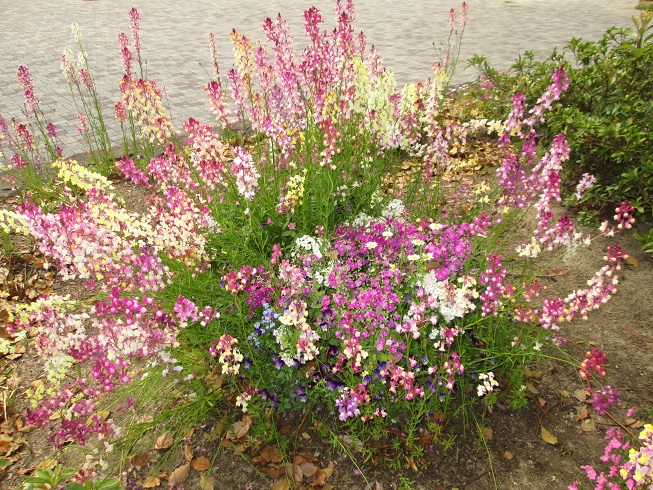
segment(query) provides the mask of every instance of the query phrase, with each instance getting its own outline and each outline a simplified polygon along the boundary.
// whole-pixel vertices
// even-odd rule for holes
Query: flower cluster
[[[605,415],[607,409],[613,405],[620,406],[621,402],[619,398],[619,392],[613,389],[609,384],[597,390],[593,391],[592,395],[589,399],[588,402],[599,415]]]
[[[617,227],[619,229],[630,229],[635,221],[634,213],[636,211],[634,207],[623,201],[620,206],[614,210],[616,213],[613,219],[619,223]]]
[[[479,374],[478,378],[482,383],[477,386],[477,396],[480,397],[484,396],[492,392],[499,384],[494,378],[494,372],[490,372],[488,373],[483,373]]]
[[[83,191],[88,191],[94,188],[102,191],[107,194],[112,194],[114,190],[113,186],[107,178],[80,165],[74,160],[60,159],[52,163],[52,167],[57,169],[57,176],[65,182]]]
[[[595,371],[599,374],[600,378],[604,378],[606,376],[604,365],[607,360],[607,354],[598,349],[593,349],[585,353],[585,358],[581,363],[579,374],[583,380],[588,380],[591,371]]]
[[[304,188],[304,183],[306,176],[307,169],[304,169],[304,173],[297,174],[290,177],[285,187],[285,194],[281,198],[278,207],[279,213],[284,214],[294,214],[296,206],[303,204]]]
[[[237,339],[227,334],[223,334],[220,338],[215,341],[210,345],[209,350],[211,356],[219,360],[223,376],[238,375],[240,368],[240,364],[243,360],[243,356],[237,348],[234,347],[239,343]]]
[[[610,464],[610,471],[598,473],[592,465],[582,466],[588,479],[595,483],[595,490],[613,489],[617,490],[625,487],[630,490],[640,488],[644,489],[653,487],[653,424],[646,424],[635,441],[637,447],[633,447],[630,441],[624,439],[623,433],[617,428],[609,428],[604,439],[608,442],[601,460],[605,463]],[[578,481],[568,486],[568,490],[579,490],[580,487]]]
[[[124,106],[133,120],[138,122],[138,127],[143,137],[151,143],[165,144],[176,133],[171,121],[171,117],[166,111],[162,101],[162,93],[158,88],[156,82],[143,79],[135,79],[125,75],[121,81],[119,86]]]

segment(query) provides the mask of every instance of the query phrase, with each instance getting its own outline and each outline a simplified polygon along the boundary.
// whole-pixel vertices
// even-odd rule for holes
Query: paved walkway
[[[22,95],[16,80],[17,67],[22,64],[29,68],[44,108],[60,130],[66,155],[81,151],[82,145],[77,131],[77,113],[60,70],[60,58],[64,47],[75,47],[69,24],[78,22],[106,111],[104,116],[113,122],[112,105],[119,97],[117,86],[121,76],[121,63],[117,43],[117,33],[129,30],[128,10],[133,6],[138,7],[142,20],[143,58],[147,60],[148,76],[166,88],[175,123],[179,128],[182,121],[191,116],[208,123],[211,119],[203,89],[211,63],[207,39],[208,32],[214,32],[218,40],[224,68],[231,67],[231,49],[228,42],[230,29],[235,28],[255,39],[262,38],[261,25],[264,18],[281,12],[290,22],[299,41],[302,37],[301,24],[303,9],[313,4],[322,10],[327,26],[333,27],[332,0],[189,0],[181,3],[168,0],[0,0],[0,112],[8,119],[21,113]],[[461,61],[475,53],[486,54],[496,66],[507,67],[519,52],[532,48],[541,57],[573,36],[596,38],[610,25],[628,26],[637,0],[469,0],[469,22],[463,43]],[[357,27],[365,32],[370,43],[374,43],[401,84],[426,78],[436,54],[433,44],[445,43],[448,35],[448,10],[458,3],[451,0],[416,0],[402,4],[393,0],[357,0]],[[460,82],[473,78],[476,73],[462,72],[463,62],[455,80]],[[111,132],[118,141],[118,130],[112,122]]]

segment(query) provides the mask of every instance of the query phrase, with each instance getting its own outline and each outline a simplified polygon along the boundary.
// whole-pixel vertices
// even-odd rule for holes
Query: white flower
[[[369,241],[371,242],[368,242],[364,245],[369,249],[375,249],[378,245],[378,243],[373,241]]]

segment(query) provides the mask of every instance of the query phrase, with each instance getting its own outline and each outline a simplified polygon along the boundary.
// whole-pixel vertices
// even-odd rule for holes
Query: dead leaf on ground
[[[196,471],[201,472],[207,470],[211,465],[210,461],[205,457],[201,456],[197,458],[193,460],[192,459],[191,465]]]
[[[155,488],[160,486],[160,479],[157,477],[152,476],[148,476],[142,485],[142,487],[147,489],[151,488]]]
[[[266,445],[261,451],[258,456],[255,457],[251,460],[255,463],[265,464],[272,463],[277,463],[282,461],[283,457],[281,453],[276,446],[270,445]]]
[[[322,488],[326,482],[327,475],[326,474],[323,469],[317,468],[315,475],[315,479],[310,483],[310,486],[313,487]]]
[[[49,458],[36,465],[35,469],[47,469],[52,470],[56,467],[57,463],[56,459]]]
[[[277,480],[273,486],[272,485],[271,490],[288,490],[290,489],[290,485],[289,481],[285,478],[280,478],[282,479]]]
[[[252,424],[252,420],[249,416],[245,415],[241,421],[234,422],[230,430],[228,431],[226,436],[227,440],[237,440],[246,435],[250,428]]]
[[[505,451],[503,455],[503,458],[507,460],[512,460],[514,457],[513,453],[509,451]]]
[[[292,464],[291,467],[292,472],[292,476],[296,483],[301,483],[303,480],[303,474],[300,466],[296,464]]]
[[[592,418],[588,418],[584,420],[583,420],[581,424],[581,430],[584,432],[592,432],[596,430],[596,426],[595,422]]]
[[[542,426],[541,431],[541,436],[543,440],[549,444],[554,445],[558,444],[558,438],[554,435],[548,430]]]
[[[576,389],[574,392],[574,396],[577,400],[581,402],[585,402],[587,398],[587,391],[584,389]]]
[[[175,469],[171,474],[168,480],[169,485],[178,485],[182,483],[189,477],[191,468],[190,462],[183,465]]]
[[[216,436],[220,436],[224,433],[226,425],[226,421],[223,419],[216,424],[213,430],[213,432]]]
[[[538,402],[540,406],[540,407],[544,407],[545,404],[546,406],[547,401],[543,398],[542,397],[538,397]]]
[[[302,473],[305,478],[309,478],[316,474],[318,468],[312,463],[304,462],[306,463],[301,464],[300,467]]]
[[[577,408],[575,417],[576,421],[580,421],[585,419],[589,416],[589,412],[586,406],[579,406]]]
[[[183,451],[184,457],[187,462],[191,462],[193,460],[194,452],[191,446],[187,444],[184,444],[183,449]]]
[[[628,255],[625,260],[626,263],[636,268],[639,267],[639,262],[637,258],[633,256],[629,255]]]
[[[482,430],[482,437],[487,441],[491,440],[493,437],[493,429],[489,427],[484,427]]]
[[[200,490],[214,490],[215,484],[214,478],[207,474],[201,474],[200,476],[200,480],[199,484]]]
[[[157,438],[156,443],[155,441],[154,449],[159,450],[163,450],[167,449],[171,447],[174,441],[171,432],[166,432]]]
[[[282,469],[276,466],[272,466],[268,467],[265,467],[260,469],[261,472],[274,479],[276,479],[280,477],[284,473]]]
[[[131,458],[131,462],[134,466],[143,467],[147,466],[150,463],[152,456],[149,452],[144,454],[139,454],[135,455]]]

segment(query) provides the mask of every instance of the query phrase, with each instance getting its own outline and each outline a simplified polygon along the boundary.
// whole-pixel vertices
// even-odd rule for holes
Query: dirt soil
[[[331,468],[327,483],[338,489],[455,489],[480,490],[493,488],[546,490],[563,489],[576,480],[589,484],[580,467],[589,464],[599,465],[605,446],[604,436],[607,428],[620,424],[635,434],[642,422],[650,422],[645,411],[653,407],[653,261],[642,252],[640,243],[629,232],[617,238],[631,256],[630,264],[621,272],[617,295],[587,320],[564,325],[562,333],[568,340],[563,350],[578,360],[591,348],[600,348],[608,354],[607,376],[602,384],[609,384],[621,394],[622,407],[609,409],[610,416],[600,417],[584,402],[584,386],[573,367],[562,362],[552,361],[533,366],[528,391],[531,402],[524,410],[514,410],[498,404],[485,420],[485,440],[472,432],[458,437],[447,451],[439,449],[427,454],[427,466],[414,469],[404,461],[398,462],[399,471],[364,460],[354,447],[349,448],[349,456],[340,448],[336,450],[307,427],[304,453],[309,453],[318,468]],[[46,431],[21,432],[20,412],[25,408],[22,398],[31,381],[39,378],[41,369],[37,357],[28,349],[16,357],[0,357],[0,401],[0,420],[5,433],[0,435],[0,456],[12,456],[18,461],[0,472],[0,489],[20,489],[20,483],[39,464],[51,456],[51,447],[45,439]],[[261,465],[251,463],[251,457],[232,448],[224,448],[207,437],[220,422],[216,419],[203,422],[185,442],[195,456],[202,455],[212,462],[213,488],[228,490],[257,490],[286,488],[260,472]],[[587,249],[581,249],[569,264],[559,264],[557,272],[541,278],[549,293],[565,295],[575,288],[582,288],[602,265],[602,250],[617,239],[600,238]],[[145,211],[142,191],[131,184],[121,183],[120,192],[133,209]],[[78,284],[62,284],[53,280],[52,289],[83,298],[86,291]],[[193,470],[182,488],[209,490],[205,480],[200,481],[198,472]],[[183,444],[170,459],[168,471],[184,465]],[[133,468],[133,488],[143,488],[137,482],[146,475],[146,469]],[[550,444],[542,438],[542,427],[558,439],[557,444]],[[632,406],[638,414],[626,423],[626,410]],[[27,254],[27,244],[20,244],[17,254]],[[560,357],[560,352],[552,351],[550,355]],[[169,485],[162,479],[160,489]]]

